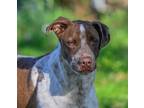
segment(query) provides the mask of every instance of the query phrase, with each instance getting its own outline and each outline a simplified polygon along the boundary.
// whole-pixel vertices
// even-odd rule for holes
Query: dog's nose
[[[90,66],[92,62],[91,59],[91,58],[86,57],[82,59],[82,64],[80,65],[86,66]]]
[[[80,60],[80,65],[81,71],[91,71],[92,60],[91,57],[87,56],[86,57],[82,57]]]

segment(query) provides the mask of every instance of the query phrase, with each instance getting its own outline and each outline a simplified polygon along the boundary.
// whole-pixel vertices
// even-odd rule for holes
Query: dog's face
[[[85,74],[89,73],[94,71],[96,67],[96,59],[98,55],[100,48],[101,48],[107,44],[109,42],[110,38],[107,26],[99,22],[80,21],[73,21],[73,22],[63,17],[59,17],[56,21],[54,21],[51,25],[47,27],[47,31],[52,30],[50,31],[54,31],[59,39],[60,42],[62,47],[62,55],[64,58],[67,61],[74,71]]]

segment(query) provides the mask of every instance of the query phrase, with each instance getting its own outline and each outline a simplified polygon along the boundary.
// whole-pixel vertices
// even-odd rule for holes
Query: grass
[[[128,67],[128,36],[127,11],[119,10],[110,14],[106,14],[106,15],[102,17],[101,21],[109,27],[111,36],[111,40],[109,44],[109,45],[102,49],[101,50],[100,54],[97,60],[97,70],[96,79],[94,84],[96,88],[96,95],[97,93],[100,108],[128,108],[128,73],[127,75]],[[53,50],[56,45],[58,40],[57,39],[55,35],[51,33],[46,35],[42,33],[41,28],[43,24],[51,23],[51,22],[59,16],[64,16],[71,19],[79,19],[74,16],[72,11],[64,8],[56,7],[52,10],[45,10],[39,6],[35,10],[31,9],[27,6],[28,7],[23,7],[23,9],[19,11],[18,12],[17,20],[18,24],[17,28],[18,30],[18,54],[39,56],[44,54]]]
[[[111,73],[99,72],[98,70],[96,77],[95,83],[96,91],[98,98],[100,106],[100,108],[127,108],[127,98],[128,100],[127,95],[128,94],[127,87],[128,85],[127,74],[123,72],[115,73]]]
[[[95,85],[100,106],[100,108],[128,108],[128,73],[127,75],[128,67],[128,49],[127,44],[128,40],[127,35],[128,35],[127,24],[127,12],[125,12],[120,10],[115,12],[110,15],[107,15],[102,18],[102,22],[106,23],[109,26],[111,34],[111,39],[110,43],[106,48],[102,49],[101,53],[97,61],[98,63],[98,68],[96,78]]]

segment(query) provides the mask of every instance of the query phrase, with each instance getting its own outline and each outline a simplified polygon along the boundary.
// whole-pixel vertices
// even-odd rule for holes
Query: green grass
[[[97,71],[95,83],[94,82],[96,89],[100,108],[128,108],[128,80],[127,76],[128,66],[128,33],[127,15],[127,11],[118,10],[110,14],[106,14],[106,15],[102,17],[101,21],[109,27],[111,36],[111,40],[108,46],[107,46],[101,50],[99,56],[97,60]],[[18,30],[18,53],[25,55],[30,55],[39,56],[44,54],[53,50],[56,45],[58,40],[54,34],[52,33],[47,34],[42,33],[41,29],[42,25],[50,23],[59,16],[64,16],[73,20],[74,19],[78,19],[73,15],[71,10],[63,8],[57,7],[59,6],[56,7],[52,10],[45,10],[41,7],[41,3],[39,3],[37,8],[36,9],[32,9],[29,7],[23,7],[23,9],[19,11],[18,12],[17,20],[18,24],[17,28]]]
[[[96,77],[95,83],[96,91],[98,98],[100,106],[100,108],[127,108],[127,101],[128,97],[127,96],[128,92],[127,87],[128,85],[127,74],[122,72],[117,73],[113,73],[99,72],[98,70]]]
[[[103,22],[108,25],[111,33],[111,40],[109,45],[101,51],[100,55],[97,61],[98,65],[97,67],[98,67],[96,78],[95,85],[100,106],[100,108],[128,108],[128,79],[127,75],[128,67],[128,46],[127,48],[128,42],[128,33],[127,26],[128,28],[127,21],[127,12],[118,10],[110,15],[107,15],[102,18],[102,22]]]

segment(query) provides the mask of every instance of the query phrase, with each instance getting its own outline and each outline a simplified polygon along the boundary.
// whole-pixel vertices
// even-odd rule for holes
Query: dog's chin
[[[86,75],[91,73],[95,71],[95,69],[90,69],[92,70],[79,70],[78,72],[81,74],[85,74]]]
[[[77,73],[86,75],[91,73],[94,72],[95,72],[96,68],[96,67],[91,68],[93,69],[83,70],[78,66],[72,66],[72,70]]]

